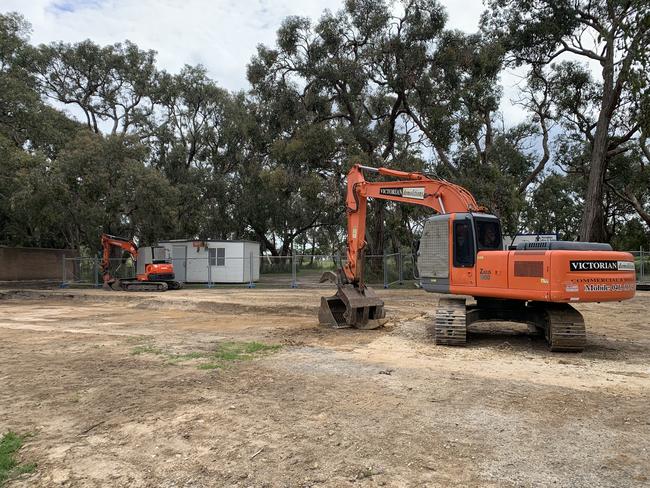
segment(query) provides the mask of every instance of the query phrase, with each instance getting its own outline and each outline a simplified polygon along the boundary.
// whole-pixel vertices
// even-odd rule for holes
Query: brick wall
[[[78,257],[78,252],[74,250],[70,250],[33,248],[15,248],[0,246],[0,281],[43,280],[60,280],[62,277],[62,263],[63,257]],[[71,276],[73,268],[73,261],[67,263],[68,270]]]

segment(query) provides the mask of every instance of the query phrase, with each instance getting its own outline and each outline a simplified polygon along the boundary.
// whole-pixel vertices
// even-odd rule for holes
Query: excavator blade
[[[322,297],[318,323],[336,328],[354,327],[360,329],[374,329],[383,325],[388,321],[385,317],[384,303],[371,288],[357,288],[350,284],[339,285],[336,294],[331,297]]]

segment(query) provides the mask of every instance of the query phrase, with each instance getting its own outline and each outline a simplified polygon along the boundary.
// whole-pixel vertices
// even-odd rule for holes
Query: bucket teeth
[[[322,325],[327,325],[334,328],[346,328],[351,326],[346,323],[344,316],[345,310],[345,303],[335,295],[331,297],[321,297],[321,305],[319,311],[319,323]]]
[[[319,321],[321,325],[326,325],[336,328],[354,327],[360,329],[373,329],[384,325],[386,321],[383,301],[377,297],[374,291],[369,288],[359,289],[350,284],[338,286],[337,293],[331,297],[322,297],[319,313]]]

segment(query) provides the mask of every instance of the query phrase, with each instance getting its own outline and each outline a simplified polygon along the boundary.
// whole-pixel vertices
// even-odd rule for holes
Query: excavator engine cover
[[[378,328],[386,323],[384,305],[382,301],[370,287],[361,289],[350,284],[338,285],[337,293],[331,297],[322,297],[319,313],[319,324],[338,328],[353,327],[366,330]]]

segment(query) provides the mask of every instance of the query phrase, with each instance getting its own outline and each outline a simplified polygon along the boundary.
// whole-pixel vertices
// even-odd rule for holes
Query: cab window
[[[470,267],[474,266],[474,260],[475,256],[473,234],[470,221],[459,221],[454,223],[454,267]]]
[[[502,250],[503,247],[499,223],[493,220],[477,220],[475,221],[478,249],[481,250]]]

